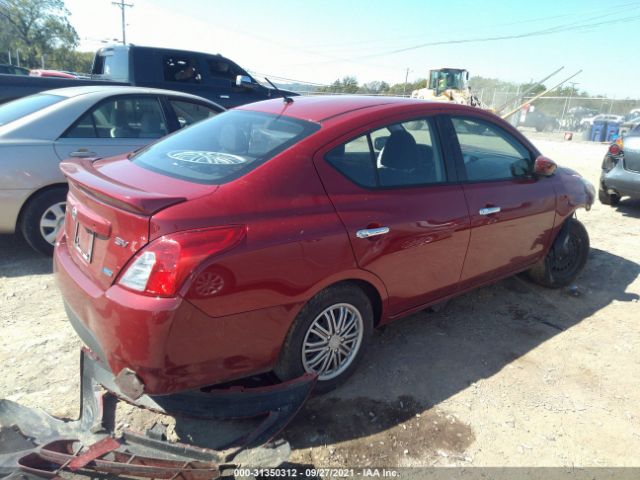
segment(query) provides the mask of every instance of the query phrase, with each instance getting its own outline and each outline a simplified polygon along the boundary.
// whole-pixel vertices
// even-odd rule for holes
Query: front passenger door
[[[542,255],[555,219],[556,195],[550,179],[533,177],[533,153],[511,133],[490,121],[470,116],[458,116],[450,118],[458,143],[458,165],[471,218],[471,237],[461,277],[461,290],[520,270],[534,262]]]

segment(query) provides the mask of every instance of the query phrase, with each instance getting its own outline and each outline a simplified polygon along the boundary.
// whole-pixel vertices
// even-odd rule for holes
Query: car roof
[[[399,97],[383,96],[345,95],[317,95],[315,96],[292,96],[293,102],[285,103],[282,98],[278,98],[236,107],[235,109],[250,110],[287,116],[309,121],[320,123],[348,114],[360,112],[365,113],[375,110],[377,114],[405,107],[419,107],[424,110],[445,108],[455,110],[477,109],[457,104]]]
[[[67,98],[71,98],[89,94],[108,96],[114,95],[137,94],[166,95],[169,96],[177,96],[194,99],[210,103],[215,103],[198,96],[182,92],[170,90],[120,85],[87,85],[85,86],[69,87],[47,90],[39,93],[62,96]]]

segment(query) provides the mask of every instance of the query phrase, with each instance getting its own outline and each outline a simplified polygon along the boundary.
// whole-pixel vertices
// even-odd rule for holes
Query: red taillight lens
[[[621,149],[619,145],[615,143],[609,146],[609,154],[614,155],[618,155],[621,151]]]
[[[148,295],[168,297],[173,296],[202,261],[211,256],[233,248],[241,241],[247,231],[243,225],[199,230],[192,230],[164,236],[152,242],[134,257],[117,282],[124,287]]]

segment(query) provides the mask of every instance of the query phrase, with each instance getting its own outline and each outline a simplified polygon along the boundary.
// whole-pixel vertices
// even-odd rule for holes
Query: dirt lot
[[[590,233],[592,248],[588,263],[574,290],[549,291],[516,277],[458,298],[438,313],[419,313],[377,333],[360,371],[344,386],[328,396],[313,398],[284,433],[294,449],[291,461],[318,466],[379,467],[446,465],[485,466],[640,466],[640,389],[637,382],[640,377],[640,202],[625,200],[616,209],[596,204],[591,212],[578,212]],[[18,237],[0,235],[0,365],[0,396],[71,418],[77,414],[79,342],[67,321],[51,274],[50,261],[31,252]],[[560,163],[578,170],[596,185],[605,146],[562,141],[559,134],[542,136],[527,132],[543,152]],[[129,410],[127,419],[133,424],[146,424],[150,418]],[[179,436],[188,441],[191,435],[182,427]]]

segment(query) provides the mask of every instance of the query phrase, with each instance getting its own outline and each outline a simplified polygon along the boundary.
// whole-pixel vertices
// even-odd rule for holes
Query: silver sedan
[[[58,167],[60,161],[69,157],[106,157],[135,150],[169,133],[223,111],[223,107],[200,97],[173,91],[123,86],[85,86],[50,90],[0,105],[0,234],[21,231],[28,243],[36,250],[45,254],[51,254],[58,230],[63,223],[67,188],[65,180]]]
[[[599,196],[600,202],[606,205],[616,206],[622,197],[628,196],[632,198],[640,199],[640,124],[610,145],[603,161],[600,182]]]

